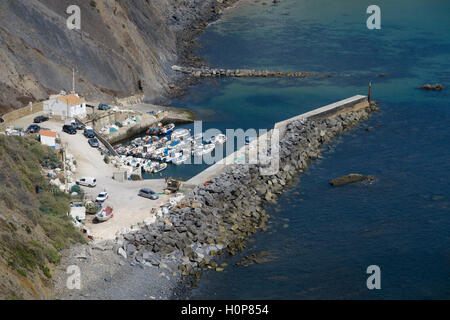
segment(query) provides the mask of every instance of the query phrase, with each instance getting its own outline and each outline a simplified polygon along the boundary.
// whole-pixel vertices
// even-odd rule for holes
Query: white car
[[[76,183],[78,185],[94,188],[96,185],[96,178],[90,177],[84,177],[77,180]]]
[[[103,192],[99,193],[99,194],[96,199],[96,202],[103,202],[107,200],[108,198],[108,193],[106,192]]]

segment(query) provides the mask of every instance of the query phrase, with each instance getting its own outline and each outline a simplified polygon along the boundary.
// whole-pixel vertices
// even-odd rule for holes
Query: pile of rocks
[[[373,104],[365,109],[342,114],[332,118],[297,120],[288,124],[286,132],[280,141],[280,171],[273,176],[261,175],[259,165],[230,165],[222,174],[211,180],[209,184],[198,186],[186,196],[170,214],[161,215],[153,224],[144,225],[139,231],[121,236],[118,242],[121,254],[142,264],[163,267],[176,264],[182,275],[199,275],[199,270],[206,268],[222,270],[214,260],[214,257],[225,252],[232,254],[243,249],[249,236],[260,230],[264,230],[269,217],[263,209],[266,203],[274,202],[288,183],[308,166],[308,162],[319,157],[321,145],[330,142],[334,136],[368,118],[370,113],[378,108]]]
[[[76,162],[74,156],[68,153],[67,152],[65,161],[64,166],[66,170],[64,172],[61,168],[57,168],[53,170],[44,170],[44,172],[49,179],[51,184],[59,188],[63,192],[70,192],[71,188],[75,183],[75,179],[74,175],[77,173]]]
[[[213,69],[204,67],[202,68],[186,67],[174,66],[171,68],[175,71],[181,72],[185,74],[191,75],[197,78],[206,77],[288,77],[303,78],[308,77],[319,76],[319,74],[306,72],[291,72],[271,71],[265,70],[257,71],[259,70],[241,69]],[[327,77],[331,76],[331,74],[326,75],[321,75]]]

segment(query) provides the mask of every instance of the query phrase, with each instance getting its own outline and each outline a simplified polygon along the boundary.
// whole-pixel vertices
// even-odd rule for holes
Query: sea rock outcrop
[[[424,90],[431,91],[440,91],[444,89],[444,86],[441,84],[427,84],[429,83],[422,85],[420,88]]]
[[[335,186],[339,186],[343,185],[360,181],[372,181],[376,178],[374,176],[370,176],[359,174],[349,174],[344,176],[334,179],[330,181],[330,185]]]

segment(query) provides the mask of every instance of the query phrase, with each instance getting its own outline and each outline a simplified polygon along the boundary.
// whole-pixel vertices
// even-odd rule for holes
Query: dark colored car
[[[103,111],[109,110],[112,108],[108,105],[101,103],[100,105],[99,103],[98,110],[105,110]]]
[[[76,130],[81,130],[85,129],[85,126],[82,124],[78,122],[73,122],[72,125]]]
[[[89,143],[91,147],[97,148],[99,147],[99,143],[98,139],[94,138],[92,138],[88,140],[88,144]]]
[[[39,133],[41,129],[39,125],[34,124],[32,125],[31,125],[26,129],[25,133],[30,134]]]
[[[77,130],[71,125],[64,125],[63,128],[63,132],[65,132],[69,134],[73,135],[77,133]]]
[[[95,135],[94,130],[90,129],[85,129],[84,132],[84,136],[87,138],[95,138]]]
[[[49,120],[49,117],[41,115],[42,116],[38,116],[34,118],[34,123],[41,123]]]

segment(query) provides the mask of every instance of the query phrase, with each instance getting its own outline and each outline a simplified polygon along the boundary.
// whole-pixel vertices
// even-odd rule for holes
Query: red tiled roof
[[[64,96],[60,96],[56,97],[56,99],[65,103],[69,106],[77,105],[82,103],[86,102],[84,99],[80,98],[73,94],[71,94]]]
[[[40,133],[41,136],[52,137],[52,138],[56,138],[56,132],[51,131],[47,130],[41,130]]]

